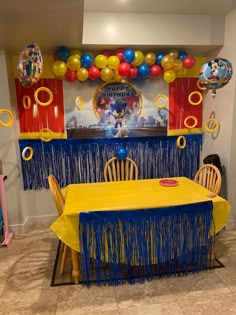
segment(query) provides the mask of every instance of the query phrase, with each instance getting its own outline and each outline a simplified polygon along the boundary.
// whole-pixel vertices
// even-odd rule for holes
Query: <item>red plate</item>
[[[160,180],[160,185],[165,186],[171,187],[173,186],[177,186],[179,184],[177,180],[171,179],[164,179]]]

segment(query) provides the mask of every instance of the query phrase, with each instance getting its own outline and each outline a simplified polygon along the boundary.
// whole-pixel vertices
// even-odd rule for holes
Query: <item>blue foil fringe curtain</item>
[[[139,138],[107,139],[94,139],[90,140],[79,139],[53,140],[49,142],[44,142],[40,140],[19,140],[20,151],[21,155],[23,150],[26,146],[32,147],[34,152],[33,158],[29,161],[21,159],[23,183],[24,190],[38,190],[44,188],[48,188],[47,176],[52,173],[57,179],[61,187],[74,183],[98,182],[104,181],[103,174],[103,169],[107,160],[114,156],[117,149],[122,147],[126,149],[129,157],[135,160],[139,169],[139,179],[160,178],[182,176],[193,178],[199,166],[200,152],[202,141],[202,135],[191,135],[186,137],[187,141],[186,148],[182,150],[177,147],[176,143],[177,137],[155,137]]]
[[[80,280],[82,284],[89,285],[93,283],[100,285],[104,284],[115,285],[121,284],[127,282],[131,283],[142,282],[146,279],[150,280],[154,277],[159,277],[174,274],[182,274],[186,275],[191,272],[197,272],[212,267],[213,263],[211,252],[213,239],[209,237],[209,232],[212,221],[212,201],[198,203],[164,208],[129,211],[88,212],[79,214],[80,260]]]

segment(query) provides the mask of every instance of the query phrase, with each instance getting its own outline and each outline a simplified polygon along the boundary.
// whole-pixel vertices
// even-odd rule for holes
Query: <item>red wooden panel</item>
[[[16,93],[20,126],[20,132],[22,133],[39,132],[43,128],[49,128],[51,131],[61,133],[65,132],[64,114],[63,81],[54,79],[42,79],[31,87],[25,88],[20,84],[19,79],[15,79]],[[40,87],[46,87],[50,89],[53,94],[53,99],[52,103],[48,106],[42,106],[38,105],[38,116],[33,118],[33,104],[36,103],[34,97],[34,92]],[[49,97],[48,92],[38,92],[38,99],[43,103],[48,101]],[[23,107],[23,95],[29,95],[31,102],[31,106],[28,110]],[[55,104],[58,106],[58,118],[55,118],[54,111]]]
[[[188,97],[191,92],[196,91],[200,92],[202,95],[202,91],[199,90],[196,85],[198,80],[197,78],[177,78],[174,82],[169,84],[169,130],[187,129],[184,125],[184,121],[187,116],[195,116],[198,121],[196,128],[202,128],[202,102],[198,105],[191,105],[188,100]],[[199,99],[199,95],[193,95],[191,99],[193,102],[197,102]],[[189,119],[188,124],[192,125],[193,121]]]

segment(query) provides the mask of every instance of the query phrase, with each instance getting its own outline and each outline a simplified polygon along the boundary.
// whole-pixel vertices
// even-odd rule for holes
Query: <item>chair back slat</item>
[[[132,159],[128,157],[124,160],[120,160],[116,157],[114,157],[107,161],[105,165],[104,170],[104,177],[105,181],[116,181],[133,180],[137,180],[138,178],[138,168],[136,164]]]
[[[107,169],[107,175],[110,181],[111,178],[112,180],[112,172],[110,164]]]
[[[125,167],[124,162],[122,159],[121,161],[117,160],[117,163],[120,164],[121,168],[121,177],[120,177],[123,182],[125,179]]]
[[[65,205],[65,200],[63,196],[60,188],[58,183],[56,179],[53,175],[49,175],[48,178],[49,187],[55,203],[59,217],[63,213],[64,203]]]
[[[115,161],[112,161],[111,166],[112,164],[112,168],[111,177],[111,179],[113,175],[113,180],[116,181],[117,181],[117,175]]]
[[[222,178],[221,174],[219,170],[215,165],[211,164],[205,164],[200,167],[195,176],[194,181],[198,183],[206,188],[213,193],[218,194],[220,193],[221,188]]]
[[[128,178],[130,181],[133,177],[134,172],[134,168],[133,164],[130,165],[130,169],[129,178]],[[128,172],[127,171],[127,173],[128,173]]]
[[[114,165],[115,163],[116,167],[114,170],[115,173],[117,173],[117,181],[120,181],[121,179],[121,166],[118,160],[114,160]]]

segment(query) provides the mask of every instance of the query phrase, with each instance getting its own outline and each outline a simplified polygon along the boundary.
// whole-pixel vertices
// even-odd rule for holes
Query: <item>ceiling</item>
[[[146,13],[171,14],[196,14],[211,15],[215,16],[220,15],[226,15],[231,11],[236,9],[236,0],[199,0],[195,1],[187,0],[170,0],[166,1],[156,0],[87,0],[42,0],[38,1],[26,0],[16,1],[18,0],[9,0],[7,1],[1,1],[0,16],[0,49],[4,49],[11,54],[18,54],[28,43],[33,42],[38,43],[43,53],[50,53],[54,52],[57,46],[64,45],[68,47],[79,48],[87,48],[82,45],[83,17],[84,11],[107,12]]]

